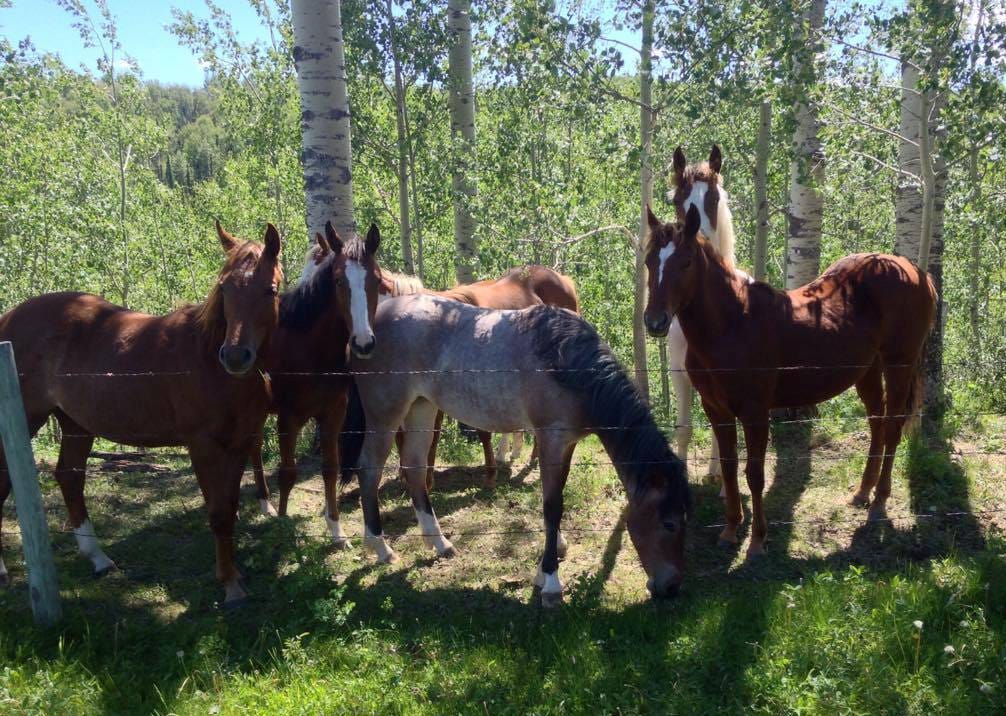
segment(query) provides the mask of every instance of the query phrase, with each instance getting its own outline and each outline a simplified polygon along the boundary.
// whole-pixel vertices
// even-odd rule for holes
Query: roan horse
[[[344,418],[350,379],[347,373],[347,346],[359,358],[369,357],[376,345],[370,323],[377,305],[380,270],[376,258],[381,236],[376,225],[371,225],[364,242],[356,237],[344,243],[329,221],[325,226],[327,239],[318,234],[307,261],[312,267],[294,289],[281,296],[278,326],[265,356],[265,365],[272,379],[273,399],[270,411],[276,413],[281,462],[278,474],[280,490],[279,515],[286,515],[289,495],[297,477],[295,448],[299,432],[309,419],[314,418],[319,427],[326,506],[325,519],[336,547],[344,547],[346,540],[339,523],[338,482],[339,467],[338,438]],[[264,473],[260,439],[251,453],[260,507],[264,514],[274,514]]]
[[[29,299],[0,317],[0,340],[13,342],[21,375],[20,383],[29,428],[33,436],[51,414],[57,418],[62,435],[55,477],[63,494],[80,553],[91,561],[97,575],[115,568],[100,546],[84,502],[85,465],[96,436],[120,443],[148,447],[186,445],[207,507],[216,545],[216,575],[225,588],[225,606],[240,602],[246,594],[234,562],[233,527],[236,519],[241,478],[250,447],[262,429],[270,399],[268,379],[261,373],[262,359],[279,314],[278,287],[282,278],[279,234],[271,224],[265,233],[265,247],[235,239],[217,224],[217,233],[228,257],[205,303],[186,307],[163,316],[149,316],[114,305],[97,296],[83,293],[52,293]],[[0,509],[11,489],[5,462],[0,459]]]
[[[390,300],[379,306],[373,327],[379,343],[410,347],[410,351],[381,350],[369,363],[351,361],[360,402],[351,399],[345,427],[344,480],[358,467],[364,520],[364,542],[385,563],[398,559],[383,536],[378,501],[378,486],[397,426],[405,425],[402,465],[423,538],[443,556],[456,554],[453,545],[443,536],[428,495],[424,466],[438,409],[481,429],[504,433],[532,427],[539,447],[545,530],[545,550],[535,582],[542,589],[542,603],[550,605],[562,599],[557,560],[566,549],[559,532],[563,509],[563,491],[576,443],[590,432],[596,432],[616,468],[628,495],[627,528],[649,578],[648,588],[655,597],[675,594],[682,580],[685,525],[690,508],[690,493],[683,464],[672,452],[644,402],[596,331],[574,312],[541,305],[518,311],[501,311],[476,308],[439,297],[419,295]]]
[[[545,266],[533,264],[512,269],[498,279],[490,279],[441,291],[426,289],[418,278],[386,271],[381,286],[382,299],[421,293],[447,298],[477,307],[497,309],[521,309],[541,304],[556,306],[579,313],[580,309],[577,291],[572,279]],[[524,432],[503,433],[494,456],[490,432],[477,431],[485,455],[486,485],[491,487],[495,484],[496,464],[505,462],[507,449],[513,441],[509,460],[514,461],[519,457],[524,441]],[[438,412],[427,462],[427,485],[432,487],[443,412]],[[401,436],[397,445],[401,452]]]
[[[643,319],[651,335],[664,336],[673,317],[679,319],[688,343],[687,368],[719,441],[723,466],[727,524],[720,536],[721,544],[736,545],[743,514],[737,484],[736,418],[743,424],[747,451],[746,474],[750,489],[753,519],[748,558],[763,554],[767,529],[762,500],[770,409],[803,406],[824,401],[855,385],[869,416],[871,443],[861,483],[853,503],[869,505],[870,491],[877,488],[868,514],[871,519],[885,518],[895,452],[908,414],[917,411],[921,395],[921,363],[924,345],[935,315],[936,293],[930,277],[907,259],[884,254],[855,254],[839,260],[812,283],[784,294],[761,282],[748,283],[730,270],[710,244],[698,235],[701,219],[697,206],[687,211],[685,224],[663,224],[649,211],[650,236],[645,249],[650,295]]]
[[[735,268],[735,236],[727,192],[721,186],[722,155],[719,146],[713,145],[707,162],[689,166],[681,146],[675,149],[673,156],[672,192],[668,196],[676,210],[678,221],[684,221],[687,210],[693,205],[700,211],[701,231],[721,257],[725,265],[747,281],[752,280],[747,274]],[[676,441],[679,455],[687,463],[689,446],[693,433],[691,414],[692,408],[692,385],[686,369],[687,342],[678,320],[674,317],[667,333],[668,359],[677,405]],[[718,444],[714,434],[708,473],[711,478],[721,476]]]

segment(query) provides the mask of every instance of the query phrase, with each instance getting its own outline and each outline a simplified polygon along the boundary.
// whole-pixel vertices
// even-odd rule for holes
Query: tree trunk
[[[765,100],[760,103],[760,118],[755,160],[755,178],[756,225],[754,235],[753,261],[754,265],[754,278],[759,281],[765,281],[767,270],[767,242],[769,226],[768,222],[769,212],[767,193],[767,174],[770,145],[772,110],[771,101]]]
[[[786,269],[786,289],[794,289],[811,281],[818,276],[820,268],[820,249],[823,214],[823,199],[822,188],[824,183],[825,159],[823,148],[818,135],[819,121],[816,110],[805,101],[799,101],[795,107],[794,156],[791,168],[791,180],[788,213],[789,217]],[[804,43],[809,48],[793,62],[795,79],[806,92],[816,79],[816,49],[825,11],[825,0],[812,0],[801,19]]]
[[[644,398],[649,399],[645,328],[643,322],[646,298],[646,271],[644,255],[645,242],[648,231],[647,208],[652,203],[653,175],[651,162],[652,128],[653,121],[651,89],[652,49],[655,0],[644,0],[642,9],[640,79],[640,224],[638,240],[635,250],[635,277],[633,333],[634,361],[637,385]]]
[[[448,0],[448,27],[451,38],[449,57],[450,114],[453,149],[453,179],[452,183],[454,207],[455,261],[456,279],[460,284],[474,281],[474,265],[477,253],[476,226],[472,205],[478,188],[474,179],[476,140],[470,9],[470,0]]]
[[[923,202],[922,191],[917,178],[921,178],[921,168],[919,158],[919,118],[921,114],[921,97],[918,91],[919,73],[915,66],[907,62],[902,62],[901,77],[902,85],[899,130],[900,139],[899,143],[898,166],[903,173],[899,175],[895,198],[895,253],[918,261],[920,254],[920,243],[922,231],[922,216]]]
[[[295,41],[293,53],[297,71],[301,108],[302,154],[306,200],[306,218],[309,235],[324,233],[325,222],[331,220],[336,230],[345,238],[356,235],[352,186],[352,155],[349,111],[340,0],[292,0],[292,21]]]
[[[398,143],[398,170],[400,227],[403,264],[405,272],[411,275],[416,273],[413,257],[411,219],[409,205],[409,151],[408,147],[409,139],[406,129],[405,114],[406,95],[395,35],[395,24],[393,12],[393,0],[387,0],[386,7],[390,50],[393,62],[395,90],[397,137]]]

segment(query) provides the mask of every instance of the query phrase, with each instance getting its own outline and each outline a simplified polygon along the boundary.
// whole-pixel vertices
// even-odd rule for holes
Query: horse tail
[[[366,418],[357,384],[353,379],[350,388],[346,413],[340,438],[341,482],[345,484],[351,481],[353,474],[357,471],[366,432]]]
[[[928,272],[923,272],[930,299],[931,311],[931,319],[926,333],[926,337],[923,341],[913,367],[913,372],[909,388],[906,412],[908,416],[904,425],[904,432],[913,433],[919,426],[925,391],[925,365],[933,330],[937,317],[937,311],[939,296],[932,278]]]

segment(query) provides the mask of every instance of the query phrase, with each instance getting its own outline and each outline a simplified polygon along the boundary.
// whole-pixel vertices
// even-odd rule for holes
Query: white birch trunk
[[[644,397],[649,401],[649,389],[646,348],[646,334],[643,320],[646,298],[646,270],[643,250],[648,230],[647,208],[652,202],[653,176],[651,160],[652,130],[653,119],[651,105],[652,80],[651,76],[654,14],[655,10],[655,0],[644,0],[642,10],[642,35],[640,69],[640,188],[641,208],[638,240],[635,253],[635,276],[633,334],[634,362],[637,386]]]
[[[823,216],[823,187],[825,175],[825,155],[818,135],[819,121],[816,110],[806,102],[798,102],[795,111],[796,128],[794,132],[794,157],[791,167],[791,178],[788,211],[788,234],[786,268],[786,289],[793,289],[808,283],[818,275],[820,267],[820,251]],[[817,36],[823,24],[826,0],[812,0],[801,19],[804,29],[804,43],[817,43]],[[795,70],[797,81],[805,82],[804,78],[817,76],[813,66],[807,66],[797,60]],[[804,62],[816,63],[815,53],[809,52]]]
[[[411,218],[409,203],[409,139],[406,128],[405,109],[406,95],[400,59],[395,36],[395,22],[393,12],[393,0],[386,0],[386,19],[388,24],[389,46],[393,64],[396,111],[396,121],[398,148],[398,169],[400,228],[403,265],[405,272],[411,275],[415,275],[415,267],[413,258]]]
[[[449,58],[451,131],[453,144],[453,179],[452,183],[454,207],[455,257],[456,279],[460,284],[474,281],[474,265],[477,253],[476,226],[472,205],[478,189],[473,176],[476,169],[475,158],[476,139],[470,8],[470,0],[448,0],[448,28],[451,39]]]
[[[919,138],[921,107],[921,96],[918,91],[919,72],[915,66],[903,61],[901,74],[902,94],[900,110],[898,168],[905,173],[899,174],[895,197],[895,253],[918,261],[920,254],[922,229],[923,195],[921,186],[922,172],[919,155]]]
[[[760,119],[756,146],[755,167],[755,187],[756,221],[753,256],[755,280],[765,281],[767,272],[767,247],[769,210],[767,192],[767,173],[770,145],[772,106],[770,100],[765,100],[760,103]]]
[[[293,53],[297,71],[301,108],[302,154],[306,200],[306,218],[309,235],[324,233],[325,222],[329,219],[344,238],[356,235],[356,223],[353,210],[351,136],[340,0],[292,0],[292,21],[295,41]]]

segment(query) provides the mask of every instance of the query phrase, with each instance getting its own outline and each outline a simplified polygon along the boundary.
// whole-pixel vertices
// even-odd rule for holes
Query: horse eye
[[[677,523],[672,519],[666,519],[663,524],[665,529],[671,532],[675,532],[677,529]]]

